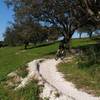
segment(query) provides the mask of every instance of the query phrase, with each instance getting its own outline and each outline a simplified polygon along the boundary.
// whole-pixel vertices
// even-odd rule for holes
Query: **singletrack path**
[[[57,60],[57,61],[54,59],[39,59],[35,60],[31,61],[33,62],[28,63],[28,72],[29,70],[28,74],[22,81],[16,89],[23,87],[27,84],[33,79],[37,79],[39,81],[38,84],[43,86],[43,90],[40,94],[40,97],[44,100],[100,100],[100,97],[94,97],[94,96],[82,91],[77,89],[73,83],[67,81],[63,78],[63,74],[62,74],[57,70],[57,66],[61,61],[62,60]],[[47,99],[48,98],[50,99]]]
[[[61,73],[57,71],[57,67],[56,67],[60,62],[60,60],[56,61],[55,59],[47,59],[41,63],[40,64],[39,68],[38,69],[39,74],[44,78],[42,79],[45,79],[47,83],[58,90],[56,91],[58,91],[63,94],[67,96],[68,98],[65,100],[73,100],[71,99],[76,100],[100,100],[99,98],[95,97],[94,97],[91,95],[79,90],[75,88],[74,84],[73,84],[70,82],[65,81],[65,79],[64,79],[62,74]]]

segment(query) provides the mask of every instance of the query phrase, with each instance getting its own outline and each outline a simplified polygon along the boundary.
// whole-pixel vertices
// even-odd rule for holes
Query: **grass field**
[[[84,46],[87,45],[91,44],[95,44],[96,42],[97,41],[86,38],[82,38],[84,39],[73,39],[72,42],[72,47]]]
[[[36,91],[40,91],[38,89],[37,83],[35,82],[34,82],[29,85],[24,89],[23,90],[19,90],[16,92],[15,92],[10,89],[3,86],[1,82],[5,80],[8,73],[9,73],[16,70],[17,69],[24,66],[24,65],[33,60],[39,58],[51,55],[56,52],[57,48],[57,45],[59,44],[55,44],[51,45],[43,47],[35,48],[31,49],[23,50],[24,47],[12,47],[0,48],[0,58],[1,56],[0,61],[0,100],[19,100],[17,99],[22,100],[39,100],[35,98],[38,98],[38,94],[40,94]]]
[[[0,51],[0,80],[1,80],[10,72],[16,69],[17,68],[21,67],[30,61],[41,57],[49,55],[56,52],[57,48],[57,44],[53,44],[53,45],[42,47],[30,49],[24,50],[23,48],[25,47],[11,47],[1,48]]]
[[[24,66],[25,64],[35,59],[45,57],[49,58],[47,57],[51,56],[54,57],[57,49],[58,47],[58,43],[56,43],[46,46],[28,49],[26,50],[22,49],[25,48],[21,46],[19,47],[10,47],[0,48],[0,82],[4,80],[5,80],[7,74],[19,68],[20,67]],[[38,89],[38,88],[35,82],[33,82],[33,88],[31,84],[28,89],[29,90],[25,89],[24,92],[22,91],[20,91],[16,93],[12,93],[12,91],[9,95],[9,89],[3,87],[1,83],[0,86],[0,99],[7,100],[17,100],[18,98],[22,98],[18,100],[28,100],[27,98],[30,96],[30,97],[34,96],[35,99],[37,96],[37,92],[32,94],[31,91],[34,91]],[[93,40],[87,39],[75,39],[73,40],[72,41],[72,47],[83,46],[89,44],[93,44],[97,43]],[[66,64],[60,66],[63,68],[59,70],[63,72],[63,69],[66,73],[68,69],[65,68]],[[11,94],[14,94],[16,98],[11,99],[9,96],[13,95]],[[31,98],[30,100],[37,100]],[[24,94],[24,98],[23,96]]]
[[[55,54],[58,47],[58,43],[54,43],[56,44],[52,44],[44,47],[39,47],[31,49],[24,50],[23,48],[25,47],[12,47],[0,48],[0,80],[1,80],[10,72],[14,70],[19,67],[21,67],[27,63],[28,62],[34,59],[49,55],[51,55]],[[89,39],[74,39],[72,42],[72,47],[75,47],[84,45],[91,44],[95,43],[96,42],[92,40],[91,42]]]

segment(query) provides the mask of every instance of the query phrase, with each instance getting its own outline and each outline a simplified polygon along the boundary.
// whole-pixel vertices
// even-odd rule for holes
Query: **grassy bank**
[[[58,70],[59,68],[59,71],[63,73],[66,80],[73,82],[75,85],[76,83],[76,87],[82,89],[87,92],[93,94],[98,95],[96,96],[100,96],[100,73],[99,75],[100,71],[100,44],[96,45],[92,45],[84,46],[81,47],[81,53],[80,51],[79,55],[75,56],[74,57],[71,61],[67,63],[63,63],[59,65]]]
[[[36,81],[32,81],[32,82],[28,84],[25,88],[21,88],[20,90],[15,91],[10,88],[7,87],[1,84],[0,87],[0,100],[39,100],[39,94],[40,90],[38,86],[37,87],[37,82]]]

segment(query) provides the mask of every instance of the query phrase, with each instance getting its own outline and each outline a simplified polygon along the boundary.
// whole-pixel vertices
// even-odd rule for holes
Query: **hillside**
[[[23,49],[22,45],[21,47],[5,47],[5,48],[0,48],[0,57],[2,58],[0,59],[0,97],[2,99],[3,98],[5,100],[7,99],[7,100],[12,100],[10,99],[10,96],[13,98],[11,95],[13,94],[13,95],[15,95],[16,99],[13,100],[17,100],[17,98],[23,98],[23,94],[25,97],[24,97],[25,98],[24,100],[29,100],[27,98],[32,96],[32,93],[31,93],[33,90],[37,90],[39,88],[37,87],[36,82],[32,82],[31,85],[28,86],[28,87],[26,87],[26,89],[23,90],[20,90],[20,94],[19,94],[19,92],[16,93],[13,93],[13,92],[8,93],[9,92],[9,89],[7,87],[6,88],[5,87],[3,87],[2,81],[5,81],[6,80],[6,77],[8,73],[9,73],[16,70],[16,69],[21,69],[21,71],[20,72],[22,72],[23,74],[25,74],[25,72],[23,72],[23,68],[28,62],[38,58],[42,58],[45,57],[45,58],[49,58],[49,57],[55,57],[55,54],[58,47],[58,43],[54,43],[55,44],[47,45],[47,46],[41,46],[36,48],[30,48],[26,50]],[[89,44],[95,44],[96,42],[95,40],[90,40],[90,39],[74,39],[74,40],[72,40],[72,46],[73,48],[82,47],[89,45]],[[58,70],[63,71],[64,70],[65,72],[67,72],[67,69],[66,69],[67,67],[62,67],[62,66],[66,66],[66,64],[61,65],[61,68]],[[34,95],[34,97],[37,97],[38,93],[35,91],[34,92],[36,92],[36,94]],[[70,78],[70,81],[73,81],[71,79],[73,79],[73,78]],[[32,99],[32,100],[36,100],[36,99]],[[31,89],[32,86],[34,87]],[[88,71],[85,72],[88,73]],[[99,92],[98,92],[98,95],[99,95]],[[5,95],[8,95],[5,97]],[[72,73],[70,72],[69,74]],[[64,73],[66,75],[66,73]],[[74,73],[73,75],[75,75]],[[29,89],[27,90],[27,88]],[[25,91],[25,92],[22,92]],[[22,95],[19,95],[22,94]],[[81,71],[80,72],[81,73]],[[98,77],[100,77],[98,76]],[[32,84],[34,84],[32,85]],[[98,86],[100,86],[98,85]],[[97,88],[99,88],[97,87]],[[70,69],[69,70],[70,70]],[[72,70],[72,69],[71,69]],[[90,76],[91,77],[91,76]],[[29,88],[28,88],[29,87]],[[28,94],[27,94],[28,93]],[[16,94],[16,95],[15,95]],[[22,99],[21,99],[22,100]],[[31,99],[30,99],[31,100]]]

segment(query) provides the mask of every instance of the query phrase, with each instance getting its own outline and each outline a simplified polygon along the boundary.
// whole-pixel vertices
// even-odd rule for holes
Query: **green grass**
[[[42,47],[30,49],[25,50],[21,50],[24,48],[22,47],[11,47],[1,48],[0,51],[0,59],[1,57],[0,62],[0,80],[1,80],[10,72],[15,70],[20,67],[21,67],[30,61],[41,57],[46,56],[51,54],[51,55],[56,52],[57,48],[57,44],[53,44],[53,45]]]
[[[63,64],[59,65],[58,70],[59,68],[59,71],[63,73],[66,80],[67,80],[74,83],[78,89],[79,88],[80,88],[89,93],[90,93],[100,96],[100,83],[99,85],[100,81],[100,75],[99,74],[100,72],[100,70],[98,74],[99,76],[99,79],[95,77],[97,76],[96,74],[93,78],[89,72],[89,70],[84,70],[80,69],[76,66],[74,62],[73,63]]]
[[[23,71],[23,66],[30,61],[34,60],[35,59],[43,57],[47,57],[47,59],[50,55],[52,56],[56,51],[58,46],[57,45],[59,44],[53,44],[48,46],[36,48],[31,49],[23,50],[24,47],[12,47],[0,48],[0,58],[1,56],[0,63],[0,100],[19,100],[17,99],[22,100],[40,100],[38,99],[37,99],[39,94],[37,91],[38,91],[38,87],[36,83],[34,82],[33,82],[26,87],[20,90],[21,91],[14,92],[13,90],[6,87],[2,84],[2,81],[5,81],[6,79],[7,74],[18,69],[19,71],[18,75],[19,75],[23,77],[24,77],[28,74],[27,73],[24,69]]]
[[[23,77],[21,78],[25,78],[28,74],[28,72],[27,67],[29,66],[22,66],[24,67],[19,67],[16,72],[18,76]]]
[[[37,82],[36,81],[32,81],[32,82],[28,84],[25,88],[21,88],[21,89],[16,91],[12,90],[10,89],[12,88],[7,88],[5,85],[5,88],[3,84],[1,84],[0,91],[0,100],[39,100],[39,95],[38,95],[40,92],[40,90],[38,86],[37,87]]]
[[[80,49],[83,50],[82,55],[81,52],[79,56],[75,56],[72,60],[71,62],[67,63],[63,63],[58,66],[59,71],[60,71],[65,75],[65,79],[74,83],[74,85],[75,83],[77,87],[82,89],[89,93],[92,93],[98,96],[100,96],[100,73],[99,75],[100,71],[100,46],[99,44],[97,45],[92,45],[88,47],[89,46],[85,46]]]
[[[84,46],[88,44],[88,45],[91,44],[95,44],[96,42],[96,40],[92,40],[88,38],[83,38],[81,39],[73,39],[72,42],[72,47]]]
[[[54,57],[56,52],[58,48],[58,43],[56,43],[46,46],[29,49],[25,50],[22,48],[24,48],[23,46],[15,47],[10,47],[0,48],[0,100],[18,100],[19,97],[19,100],[39,100],[37,99],[38,95],[38,92],[37,94],[38,87],[36,83],[35,82],[29,83],[31,84],[21,90],[17,92],[12,91],[11,89],[7,88],[2,85],[2,81],[6,80],[6,78],[7,74],[11,72],[21,68],[26,64],[31,61],[35,59],[36,59],[40,58],[45,57],[47,58],[52,56],[53,57]],[[93,40],[87,39],[75,39],[73,40],[72,41],[72,47],[82,46],[84,45],[97,43]],[[23,77],[25,77],[27,74],[27,72],[23,72],[20,70],[21,73],[18,74],[22,76]],[[63,66],[62,69],[63,70],[67,70],[65,66],[66,66],[66,64],[64,65],[60,65]],[[81,74],[80,70],[79,71]],[[68,71],[64,71],[66,72]],[[13,98],[14,97],[16,98]]]

